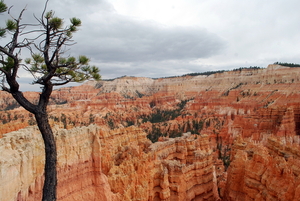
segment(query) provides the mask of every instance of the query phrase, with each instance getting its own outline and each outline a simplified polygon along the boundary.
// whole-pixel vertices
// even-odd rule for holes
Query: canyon
[[[124,76],[113,80],[91,81],[76,87],[66,87],[55,90],[52,94],[50,103],[48,107],[49,119],[54,131],[58,148],[58,200],[109,200],[113,201],[124,200],[163,200],[168,201],[199,200],[299,200],[300,190],[300,68],[290,67],[272,64],[265,68],[247,68],[204,75],[190,75],[156,79]],[[0,92],[0,147],[2,155],[0,157],[0,200],[40,200],[43,180],[44,153],[42,140],[32,115],[19,106],[6,92]],[[24,92],[25,96],[33,102],[39,97],[38,92]]]

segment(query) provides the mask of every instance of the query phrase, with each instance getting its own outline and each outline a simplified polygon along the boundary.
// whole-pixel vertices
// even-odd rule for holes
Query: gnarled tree
[[[0,69],[2,81],[1,88],[5,91],[11,94],[16,101],[23,107],[30,112],[34,114],[38,127],[42,135],[45,146],[45,180],[43,190],[43,200],[56,200],[57,172],[56,173],[57,156],[56,145],[53,133],[48,121],[47,106],[54,86],[64,85],[70,82],[81,82],[90,79],[100,79],[99,71],[97,67],[89,65],[89,60],[86,56],[72,57],[64,57],[64,53],[68,46],[73,45],[72,34],[76,32],[81,23],[79,19],[71,17],[69,26],[64,26],[61,18],[55,16],[53,11],[46,12],[48,0],[46,2],[45,7],[40,18],[36,18],[36,24],[22,24],[21,21],[25,8],[21,11],[18,17],[12,17],[6,21],[6,27],[1,29],[0,37],[4,37],[8,35],[12,38],[6,45],[0,45]],[[20,86],[17,79],[22,68],[29,72],[33,78],[33,84],[41,85],[41,90],[39,98],[36,104],[29,101],[20,90]],[[31,56],[23,61],[20,57],[21,52],[27,51]],[[1,0],[0,7],[0,12],[5,12],[7,9],[6,5]]]

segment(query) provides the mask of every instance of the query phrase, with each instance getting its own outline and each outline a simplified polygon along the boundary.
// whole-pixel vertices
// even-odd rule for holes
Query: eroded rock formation
[[[62,88],[53,92],[51,103],[48,108],[51,125],[56,128],[58,143],[61,148],[59,169],[61,200],[74,200],[88,196],[98,199],[98,190],[103,188],[107,192],[102,199],[113,200],[194,200],[218,200],[218,191],[222,200],[296,200],[299,193],[299,148],[297,141],[300,131],[300,68],[292,68],[275,65],[270,65],[265,69],[244,69],[209,75],[191,76],[155,79],[147,78],[124,77],[110,81],[89,82],[77,87]],[[21,108],[5,93],[1,91],[0,112],[0,134],[4,135],[2,149],[5,157],[11,155],[16,157],[9,158],[9,163],[0,161],[1,165],[14,179],[14,183],[3,177],[2,185],[12,185],[14,196],[27,198],[33,200],[39,196],[42,180],[42,155],[34,156],[42,150],[41,143],[32,145],[30,139],[39,140],[32,134],[20,134],[20,131],[7,133],[34,124],[32,116]],[[22,177],[14,171],[25,172],[22,160],[33,161],[27,169],[34,169],[29,175],[36,175],[22,183],[21,187],[13,187],[13,184],[20,183]],[[20,153],[34,146],[34,151],[21,160]],[[39,93],[32,92],[24,95],[34,102]],[[287,183],[287,187],[277,190],[279,182]],[[95,124],[100,127],[81,128],[80,127]],[[8,138],[18,135],[22,138]],[[89,129],[92,134],[85,136]],[[83,129],[80,135],[77,130]],[[70,148],[74,145],[80,148]],[[70,171],[72,176],[65,173]],[[37,130],[30,132],[37,134]],[[33,165],[36,161],[40,165]],[[182,135],[188,132],[193,134]],[[28,192],[26,185],[30,187]]]
[[[102,163],[103,172],[108,175],[109,182],[113,191],[123,195],[125,200],[205,200],[215,200],[218,198],[216,182],[214,182],[214,168],[212,150],[209,144],[209,140],[208,136],[199,136],[188,133],[179,138],[171,139],[163,139],[159,142],[152,144],[147,140],[145,142],[146,136],[145,132],[143,138],[127,143],[121,135],[108,142],[104,142],[106,147],[115,147],[111,149],[103,148],[102,161],[109,159],[110,163]]]
[[[299,177],[300,171],[300,155],[299,136],[284,138],[286,137],[277,137],[271,136],[266,138],[263,142],[244,141],[241,137],[236,141],[232,147],[232,161],[228,171],[228,176],[226,186],[222,190],[224,200],[285,200],[295,201],[300,199],[300,181]]]
[[[119,129],[108,131],[102,130],[94,124],[88,127],[76,128],[69,130],[61,129],[55,131],[58,150],[58,200],[65,201],[72,200],[97,200],[101,201],[128,200],[214,200],[218,198],[216,179],[215,177],[212,150],[209,144],[209,136],[199,136],[188,133],[181,138],[171,139],[164,139],[160,142],[153,144],[146,138],[146,134],[140,129],[133,126],[125,129]],[[7,134],[0,140],[2,156],[1,154],[0,196],[1,200],[40,200],[43,180],[44,152],[41,137],[36,127],[27,128]]]
[[[95,126],[88,126],[90,127],[78,128],[69,131],[65,130],[56,131],[56,140],[58,148],[58,200],[110,200],[118,200],[115,195],[111,192],[106,176],[101,171],[101,167],[100,152],[101,148],[98,134],[100,129]],[[44,148],[41,136],[36,127],[28,127],[28,128],[6,134],[0,141],[1,156],[0,157],[0,181],[0,200],[24,200],[28,201],[41,200],[41,195],[43,183],[44,159]]]

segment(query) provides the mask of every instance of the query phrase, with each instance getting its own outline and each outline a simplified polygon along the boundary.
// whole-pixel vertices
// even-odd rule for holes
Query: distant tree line
[[[230,70],[219,70],[215,71],[209,71],[197,73],[191,73],[183,75],[180,77],[189,76],[193,76],[204,75],[208,76],[213,74],[220,73],[229,72]],[[235,69],[231,70],[232,71],[240,71],[244,69],[261,69],[264,67],[253,66],[249,66],[251,67],[242,67]]]
[[[190,76],[196,76],[203,75],[208,76],[214,74],[227,72],[232,71],[242,71],[244,69],[263,69],[264,67],[255,66],[251,66],[249,67],[242,67],[231,70],[222,70],[210,71],[200,72],[190,73],[182,75],[174,76],[161,77],[157,78],[151,78],[154,79],[154,80],[164,78],[162,79],[169,78],[174,78]],[[123,76],[118,77],[111,79],[101,79],[104,81],[114,81],[114,80],[126,77],[136,77],[134,76],[129,76],[125,75]],[[300,64],[296,64],[282,63],[275,62],[274,64],[284,65],[287,66],[284,64],[295,65],[290,67],[300,67]]]
[[[196,76],[203,75],[208,76],[214,74],[227,72],[232,71],[240,71],[244,69],[263,69],[264,67],[255,66],[251,66],[249,67],[242,67],[231,70],[220,70],[214,71],[198,72],[185,74],[180,76],[176,76],[162,77],[160,78],[174,78],[179,77],[192,76]],[[160,79],[158,78],[152,78],[155,79]]]
[[[182,77],[187,76],[191,76],[206,75],[207,76],[218,73],[223,73],[227,71],[228,70],[220,70],[216,71],[209,71],[197,73],[191,73],[180,76]]]
[[[235,69],[231,70],[234,71],[241,71],[245,69],[253,69],[251,70],[256,69],[261,69],[264,67],[253,66],[249,66],[251,67],[242,67]]]
[[[134,78],[136,76],[132,76],[122,75],[124,76],[115,77],[117,78],[107,79],[102,79],[102,81],[114,81],[114,80],[123,78],[128,77]]]
[[[300,67],[300,64],[293,63],[281,62],[276,62],[273,64],[282,65],[280,66],[294,67]]]

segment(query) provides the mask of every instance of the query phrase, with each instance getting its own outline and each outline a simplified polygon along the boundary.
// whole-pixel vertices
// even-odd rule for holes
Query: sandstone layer
[[[115,195],[111,192],[106,176],[101,171],[101,167],[100,152],[101,148],[98,134],[100,130],[94,126],[77,128],[70,131],[64,130],[56,131],[56,140],[58,148],[58,200],[117,200]],[[41,135],[36,127],[28,127],[28,128],[6,134],[0,141],[1,154],[0,165],[1,170],[0,181],[0,200],[24,200],[28,201],[41,200],[41,195],[43,183],[44,161],[44,148]]]
[[[269,136],[263,142],[243,141],[241,137],[236,141],[232,147],[232,161],[228,170],[228,176],[226,186],[223,186],[222,193],[225,200],[274,200],[295,201],[300,199],[300,155],[299,136],[289,138]]]
[[[108,131],[102,130],[94,124],[88,127],[76,128],[70,130],[60,129],[55,131],[56,140],[58,148],[58,200],[64,201],[85,200],[113,201],[118,200],[176,200],[180,201],[187,200],[214,200],[218,199],[217,188],[214,170],[212,150],[210,149],[208,136],[198,136],[187,133],[183,137],[174,139],[164,139],[160,142],[153,144],[146,138],[146,133],[134,126],[123,129]],[[0,141],[1,154],[0,163],[0,200],[40,200],[43,181],[44,153],[42,139],[36,127],[28,127],[28,128],[6,134]]]

